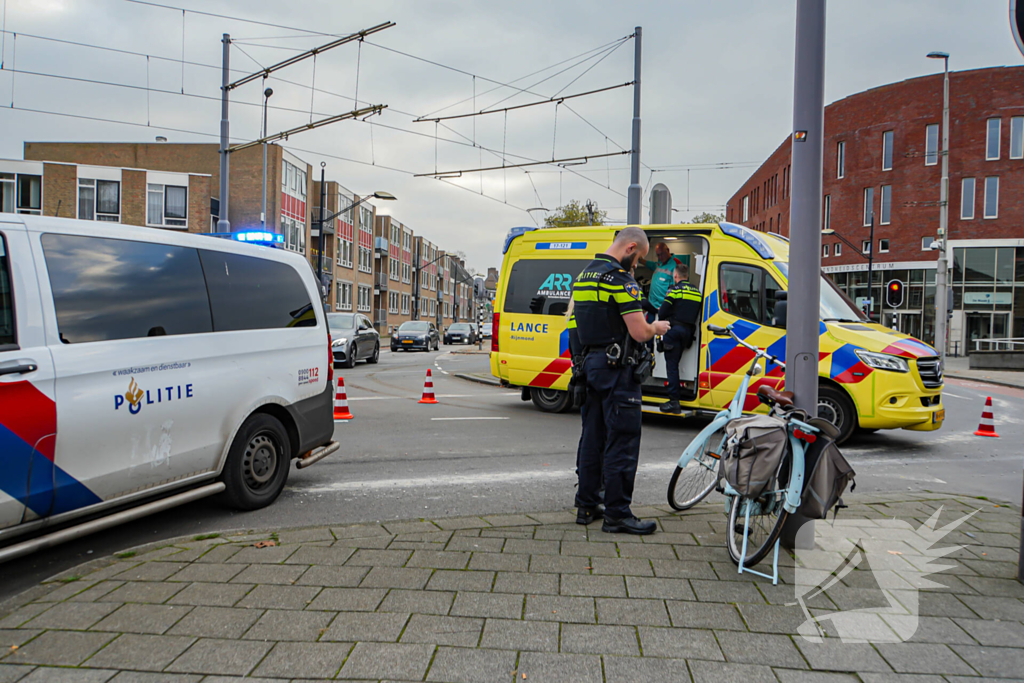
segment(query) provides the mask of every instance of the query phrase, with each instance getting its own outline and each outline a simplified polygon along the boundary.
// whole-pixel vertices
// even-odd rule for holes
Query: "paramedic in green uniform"
[[[656,310],[660,308],[669,289],[674,283],[674,273],[676,265],[685,263],[684,259],[672,255],[666,242],[659,242],[655,247],[657,261],[646,261],[646,266],[653,271],[650,283],[648,297],[651,306]],[[648,314],[648,322],[652,322],[655,316]]]

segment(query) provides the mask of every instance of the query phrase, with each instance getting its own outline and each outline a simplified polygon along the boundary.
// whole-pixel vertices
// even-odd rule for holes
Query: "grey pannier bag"
[[[834,507],[838,509],[844,506],[841,497],[849,484],[852,492],[855,488],[855,472],[841,453],[832,438],[824,433],[818,433],[816,442],[808,445],[805,455],[805,480],[801,503],[797,513],[811,519],[826,519],[829,511]]]
[[[742,497],[757,498],[775,478],[786,450],[788,438],[785,421],[767,414],[736,418],[726,425],[726,449],[722,463],[724,478]]]

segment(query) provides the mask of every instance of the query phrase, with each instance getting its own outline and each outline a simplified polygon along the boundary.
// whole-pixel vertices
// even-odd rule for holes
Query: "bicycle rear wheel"
[[[669,482],[667,498],[669,505],[677,511],[687,510],[705,498],[715,487],[719,479],[719,466],[726,439],[724,426],[708,436],[697,453],[682,468],[677,466]]]
[[[791,456],[788,452],[774,480],[770,482],[764,494],[755,499],[749,499],[738,496],[733,496],[728,518],[727,545],[730,557],[735,564],[739,564],[743,549],[744,529],[747,522],[746,514],[748,506],[750,510],[746,552],[744,559],[744,566],[752,566],[758,563],[772,551],[788,515],[783,505],[789,480],[789,460]]]

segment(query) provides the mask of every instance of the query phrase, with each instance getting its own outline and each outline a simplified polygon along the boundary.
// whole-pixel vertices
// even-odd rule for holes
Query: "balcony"
[[[374,313],[374,324],[378,331],[384,331],[387,327],[387,318],[388,314],[386,309],[376,309]]]
[[[375,288],[381,291],[388,291],[388,274],[383,272],[379,272],[375,274],[374,283]]]

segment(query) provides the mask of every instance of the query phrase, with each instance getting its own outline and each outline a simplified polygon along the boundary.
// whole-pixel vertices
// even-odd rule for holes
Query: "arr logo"
[[[573,278],[568,274],[551,273],[539,288],[541,290],[550,290],[567,291],[571,289]]]
[[[123,394],[115,394],[114,399],[115,412],[127,403],[129,413],[136,416],[141,410],[143,403],[150,405],[191,398],[193,397],[193,387],[191,383],[183,385],[174,385],[157,388],[154,393],[150,390],[141,390],[136,381],[132,376],[127,391]]]

